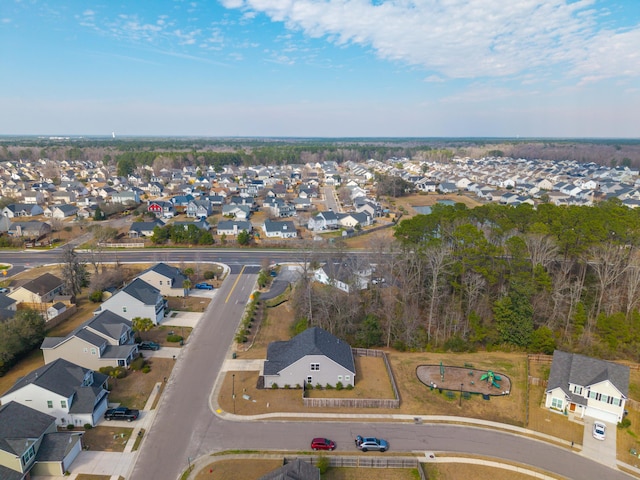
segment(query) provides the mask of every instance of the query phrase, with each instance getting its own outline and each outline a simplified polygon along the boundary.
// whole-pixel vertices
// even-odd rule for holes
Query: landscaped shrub
[[[296,388],[295,386],[296,389],[301,389],[301,385],[300,384],[296,384]]]
[[[125,378],[127,375],[127,369],[124,367],[119,366],[115,368],[112,372],[110,376],[114,377],[117,379]]]
[[[102,301],[102,297],[103,293],[101,290],[94,290],[89,296],[89,300],[94,303],[98,303]]]
[[[351,389],[352,391],[354,387],[352,386],[354,385],[349,384],[346,387],[346,389],[350,391]]]
[[[99,370],[99,372],[105,375],[111,376],[111,373],[114,371],[114,367],[110,366],[105,366],[107,367],[101,367]]]
[[[313,390],[314,386],[310,383],[305,383],[305,389],[309,390]]]
[[[617,424],[617,428],[622,429],[630,427],[631,423],[630,419],[626,417],[625,417]]]
[[[144,367],[145,363],[145,359],[141,356],[138,357],[131,362],[130,367],[133,370],[138,371],[142,369]]]
[[[215,272],[208,270],[210,271],[205,271],[203,274],[203,278],[206,280],[214,279],[216,276]]]
[[[146,374],[147,372],[148,374],[151,370],[151,368],[149,364],[145,364],[147,365],[144,365],[141,371]]]
[[[93,428],[93,426],[89,423],[85,423],[84,425],[84,429],[87,430],[89,430]]]
[[[315,387],[317,389],[321,390],[323,388],[321,384],[319,383],[317,383]]]
[[[66,427],[67,429],[68,430],[74,430],[74,428],[75,428],[73,424],[69,423],[69,425],[68,423]]]
[[[169,334],[167,337],[167,342],[173,343],[177,343],[183,340],[183,337],[179,335],[175,334]]]
[[[284,389],[288,389],[286,390],[290,389],[290,385],[289,384],[285,384],[284,387]]]
[[[344,388],[343,383],[339,381],[339,383],[338,381],[335,387],[338,390],[342,390]]]
[[[328,383],[327,383],[325,388],[328,390],[330,390],[334,388],[333,385],[332,385]]]
[[[277,384],[278,383],[273,383],[271,387],[273,389],[277,389],[279,388]]]

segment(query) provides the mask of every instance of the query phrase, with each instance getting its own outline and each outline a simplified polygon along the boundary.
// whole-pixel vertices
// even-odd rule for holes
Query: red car
[[[325,438],[314,438],[311,442],[311,449],[315,451],[316,450],[335,450],[336,446],[335,442]]]

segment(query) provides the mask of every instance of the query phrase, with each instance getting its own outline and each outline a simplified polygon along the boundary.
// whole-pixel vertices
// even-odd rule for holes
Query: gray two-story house
[[[151,285],[140,278],[137,278],[104,302],[100,307],[99,311],[109,310],[129,320],[132,320],[137,317],[146,318],[150,318],[155,325],[159,324],[164,316],[166,303],[159,289]]]

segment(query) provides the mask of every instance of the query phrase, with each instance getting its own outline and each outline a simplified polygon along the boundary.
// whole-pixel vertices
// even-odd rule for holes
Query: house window
[[[162,286],[162,280],[160,280],[159,283],[160,286]]]
[[[345,381],[349,382],[350,380],[350,375],[346,375],[345,377]]]
[[[602,394],[600,400],[601,402],[608,403],[609,396],[604,394]]]
[[[61,400],[61,408],[65,408],[65,409],[67,408],[67,404],[66,400]]]
[[[306,382],[309,384],[312,384],[313,377],[311,376],[307,376]]]
[[[97,351],[95,347],[94,349],[92,346],[91,350],[91,354],[93,355],[97,355]]]
[[[84,353],[88,353],[88,349],[86,346],[83,350]]]
[[[47,407],[49,408],[53,408],[53,401],[47,401]]]
[[[319,363],[312,363],[310,366],[311,371],[319,371],[320,367]]]
[[[552,401],[551,408],[562,410],[563,406],[563,400],[558,398],[552,398]]]
[[[125,361],[123,360],[118,360],[118,366],[125,366]]]
[[[125,306],[123,306],[123,312],[126,313],[127,311],[127,307]]]
[[[574,386],[574,393],[580,395],[582,394],[582,387],[580,386]]]
[[[35,451],[34,446],[31,446],[25,453],[21,458],[23,465],[28,465],[28,463],[32,460],[35,455]]]
[[[341,382],[342,382],[343,378],[343,376],[341,375],[338,376],[338,381]]]

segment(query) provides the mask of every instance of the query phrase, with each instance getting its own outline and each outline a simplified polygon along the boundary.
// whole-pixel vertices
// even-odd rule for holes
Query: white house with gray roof
[[[98,311],[103,311],[108,310],[118,314],[130,321],[137,317],[148,318],[156,325],[162,320],[165,314],[165,301],[159,289],[151,285],[140,278],[136,278],[121,290],[102,303]]]
[[[273,384],[281,388],[287,385],[293,386],[307,384],[318,385],[336,385],[339,381],[345,386],[355,386],[355,364],[352,350],[349,344],[339,339],[330,333],[318,327],[312,327],[299,334],[288,341],[279,341],[270,343],[267,352],[267,358],[264,364],[264,388],[273,388]]]
[[[60,358],[89,369],[96,370],[106,366],[116,367],[120,366],[128,367],[138,354],[137,344],[134,343],[134,336],[131,322],[125,318],[110,311],[105,311],[85,322],[65,337],[45,337],[41,346],[45,363],[51,363]]]
[[[108,398],[108,376],[80,366],[60,358],[37,369],[20,378],[9,390],[0,397],[0,404],[5,404],[12,401],[17,402],[51,416],[55,417],[57,425],[64,426],[71,424],[75,426],[81,426],[89,424],[94,427],[102,417],[107,408]]]
[[[293,222],[291,221],[287,221],[277,222],[266,219],[262,227],[266,237],[269,238],[297,238],[297,231]]]
[[[581,418],[587,416],[610,423],[616,424],[622,420],[629,387],[629,367],[622,365],[577,354],[573,354],[556,350],[553,355],[553,359],[546,394],[545,407],[563,413],[572,413]]]

